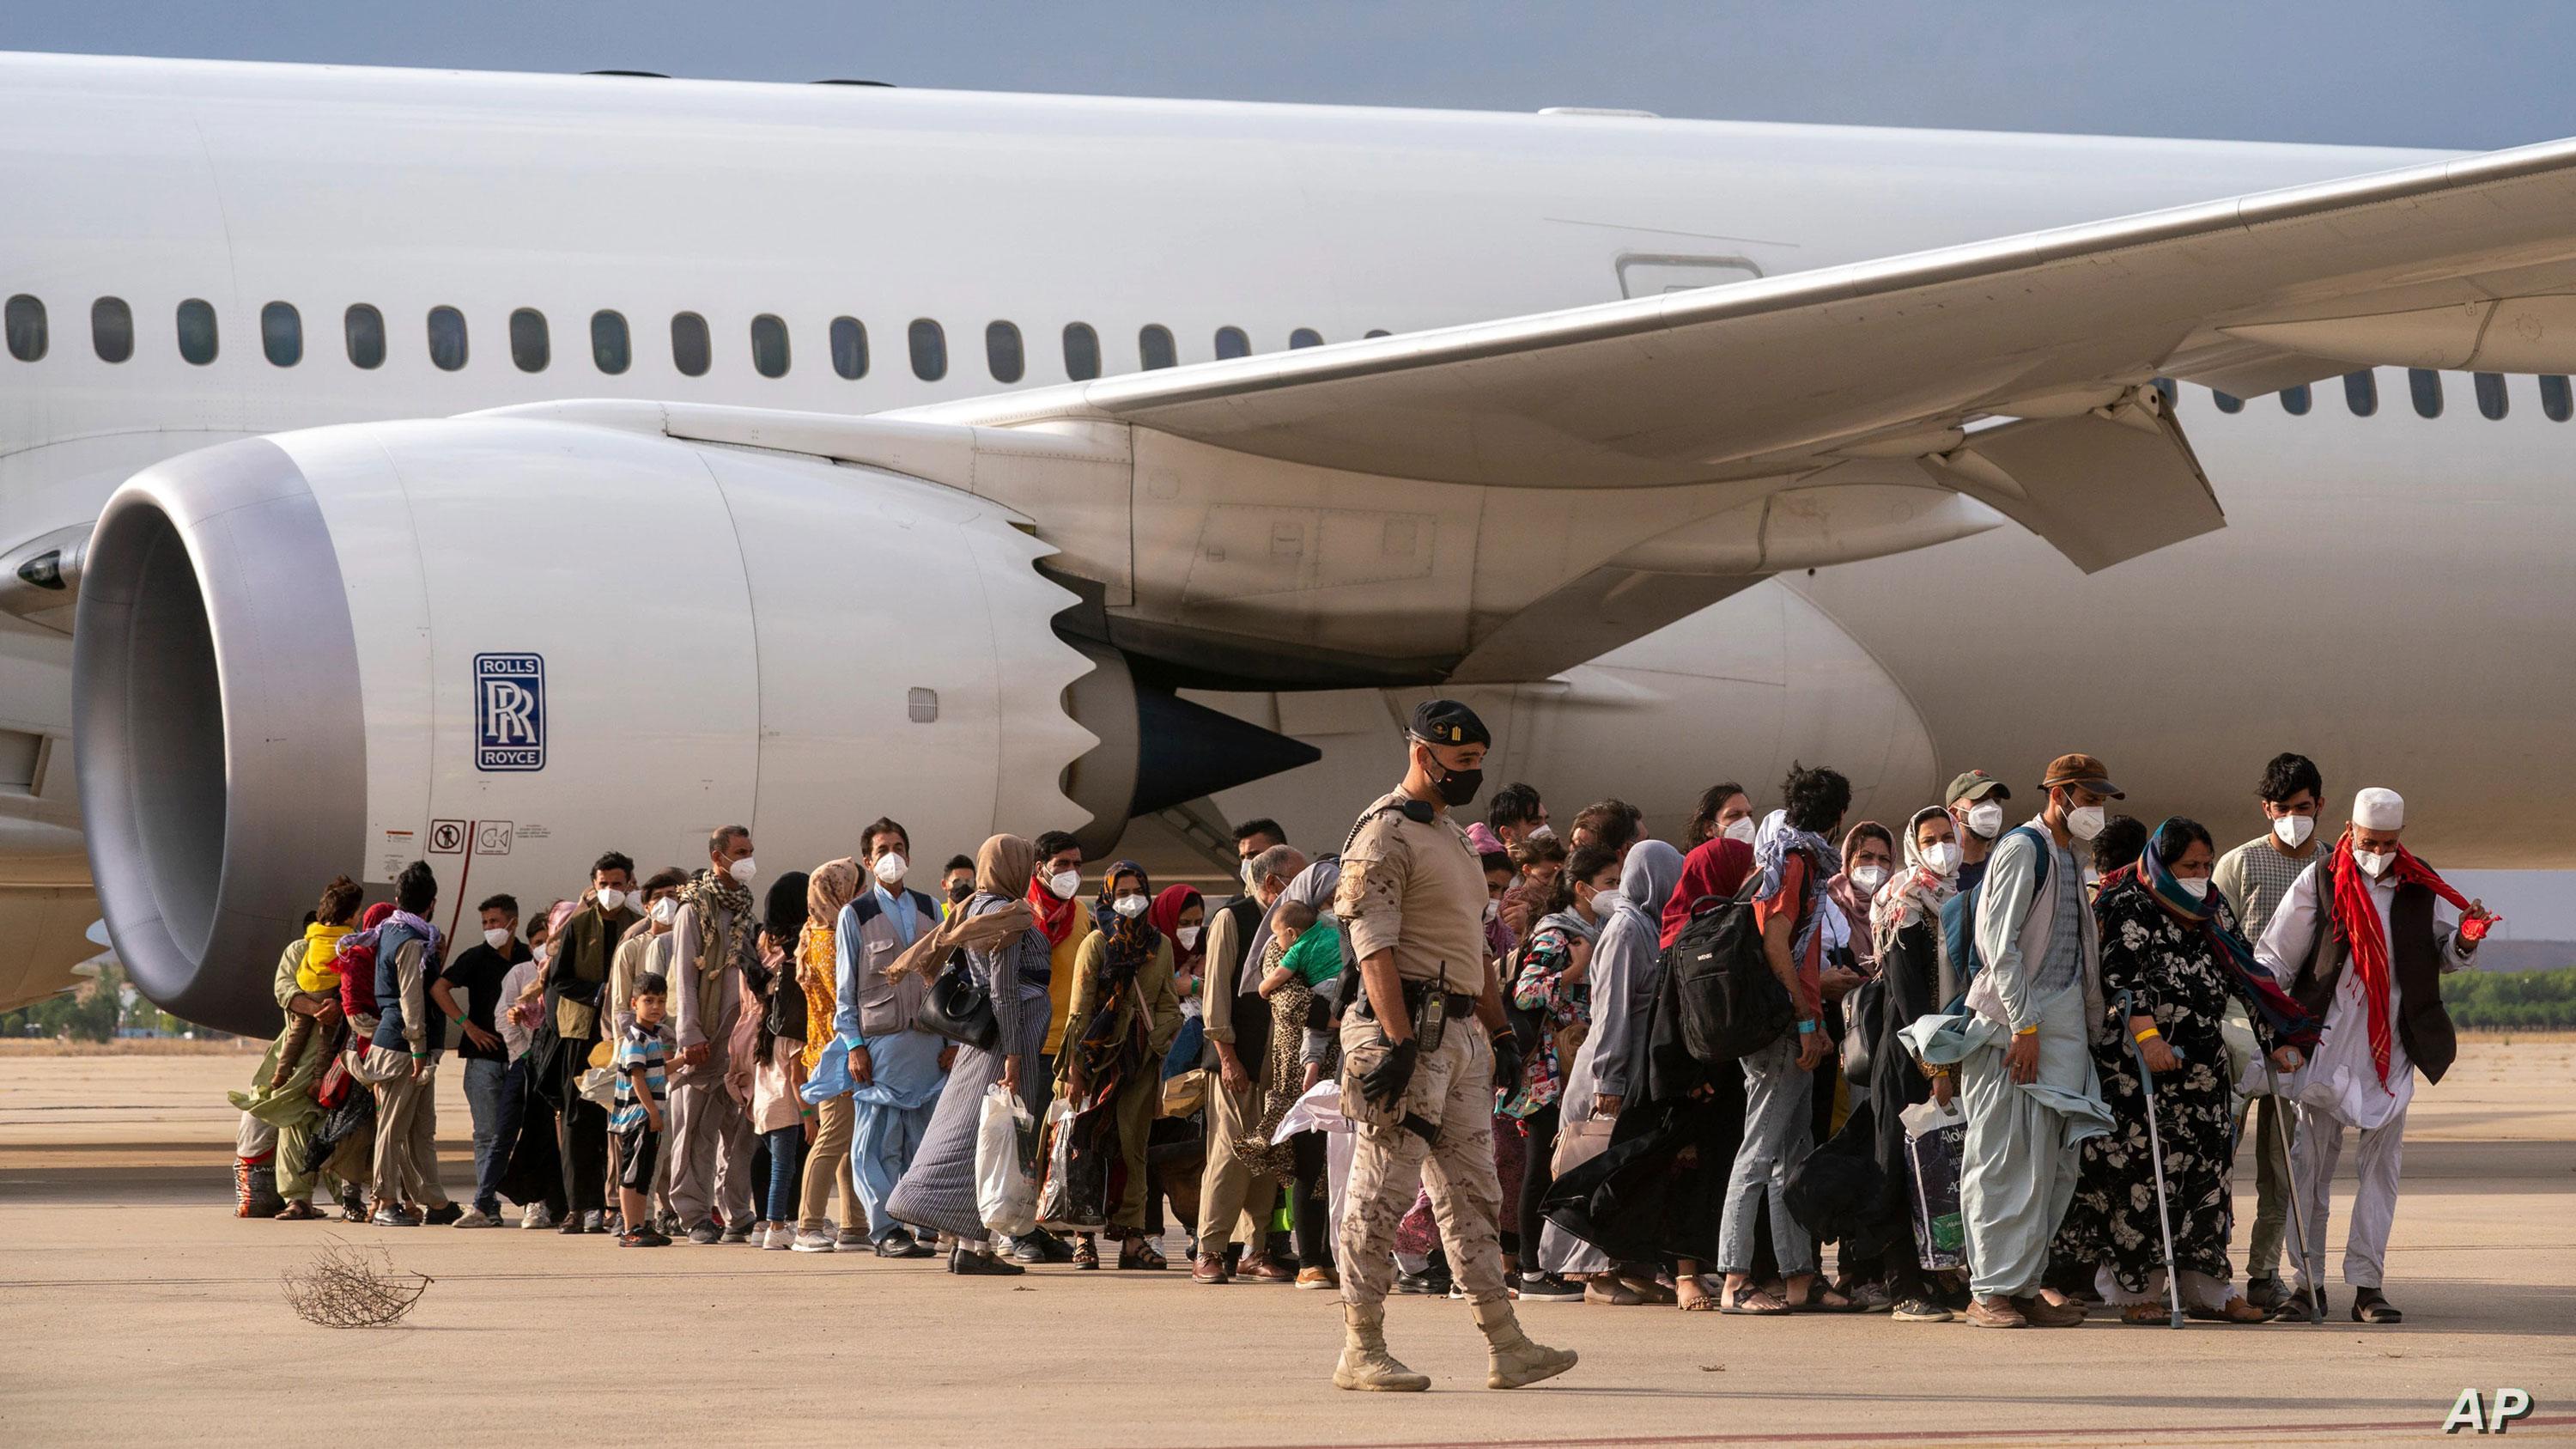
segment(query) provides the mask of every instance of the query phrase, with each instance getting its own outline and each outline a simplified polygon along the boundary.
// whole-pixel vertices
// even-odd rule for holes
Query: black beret
[[[1491,735],[1479,717],[1466,705],[1455,700],[1435,699],[1419,705],[1413,713],[1408,732],[1414,738],[1430,744],[1449,746],[1491,745]]]

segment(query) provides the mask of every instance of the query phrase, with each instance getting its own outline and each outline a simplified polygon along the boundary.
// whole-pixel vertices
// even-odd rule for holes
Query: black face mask
[[[1436,786],[1444,803],[1453,808],[1468,805],[1480,791],[1484,772],[1480,769],[1449,771]]]
[[[961,904],[971,897],[974,892],[974,884],[970,881],[953,884],[948,888],[947,895],[951,904]]]

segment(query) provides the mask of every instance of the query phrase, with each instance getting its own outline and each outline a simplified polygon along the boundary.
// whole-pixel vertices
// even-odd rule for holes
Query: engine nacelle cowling
[[[471,418],[327,428],[229,443],[158,464],[129,480],[104,509],[91,544],[75,637],[77,760],[91,864],[115,947],[145,994],[183,1017],[242,1031],[274,1030],[271,970],[325,880],[346,871],[381,889],[410,859],[428,858],[442,880],[437,922],[473,932],[473,901],[509,890],[529,909],[580,887],[595,855],[621,848],[644,869],[700,862],[712,826],[748,823],[772,873],[856,851],[860,826],[881,813],[905,821],[927,866],[999,829],[1119,828],[1117,791],[1067,798],[1067,769],[1087,754],[1144,748],[1132,723],[1106,744],[1067,713],[1071,687],[1096,666],[1050,628],[1074,596],[1032,568],[1047,551],[1003,505],[879,469],[551,421]]]

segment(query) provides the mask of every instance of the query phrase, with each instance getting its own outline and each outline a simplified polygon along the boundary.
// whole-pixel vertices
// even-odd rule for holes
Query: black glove
[[[1523,1055],[1516,1041],[1507,1036],[1494,1038],[1492,1044],[1494,1060],[1493,1085],[1497,1090],[1510,1091],[1517,1090],[1523,1065]]]
[[[1391,1044],[1384,1059],[1358,1078],[1362,1096],[1367,1101],[1389,1109],[1399,1104],[1407,1093],[1415,1069],[1418,1053],[1417,1041],[1409,1039]]]

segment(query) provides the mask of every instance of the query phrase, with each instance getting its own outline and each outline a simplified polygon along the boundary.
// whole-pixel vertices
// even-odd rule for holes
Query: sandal
[[[1119,1270],[1161,1270],[1168,1266],[1167,1258],[1149,1243],[1140,1238],[1131,1238],[1122,1243],[1117,1264]]]
[[[309,1200],[298,1200],[289,1203],[272,1217],[276,1220],[287,1221],[304,1221],[317,1220],[322,1216]]]
[[[1718,1311],[1727,1315],[1772,1316],[1785,1315],[1791,1312],[1789,1305],[1765,1291],[1749,1286],[1735,1291],[1724,1299]]]
[[[2266,1321],[2270,1315],[2268,1311],[2253,1304],[2246,1298],[2240,1295],[2229,1298],[2225,1304],[2214,1308],[2193,1303],[2186,1308],[2186,1317],[2198,1321],[2233,1323],[2253,1323]]]
[[[1595,1278],[1585,1283],[1583,1303],[1605,1306],[1639,1306],[1645,1301],[1626,1285],[1615,1278]]]
[[[1073,1250],[1071,1266],[1080,1270],[1097,1270],[1101,1267],[1096,1241],[1088,1234],[1078,1240]]]
[[[2120,1320],[2124,1325],[2158,1327],[2167,1326],[2171,1320],[2167,1305],[2153,1302],[2142,1302],[2121,1307]]]
[[[1677,1303],[1677,1291],[1652,1278],[1633,1275],[1621,1275],[1617,1280],[1645,1303],[1668,1306]]]
[[[1704,1281],[1693,1277],[1676,1280],[1676,1307],[1683,1312],[1717,1312],[1720,1305],[1716,1294],[1712,1292]],[[1692,1292],[1684,1296],[1680,1291],[1686,1285]]]
[[[1839,1313],[1853,1311],[1854,1305],[1850,1300],[1826,1286],[1820,1278],[1811,1282],[1805,1295],[1787,1306],[1793,1312],[1826,1312]]]

